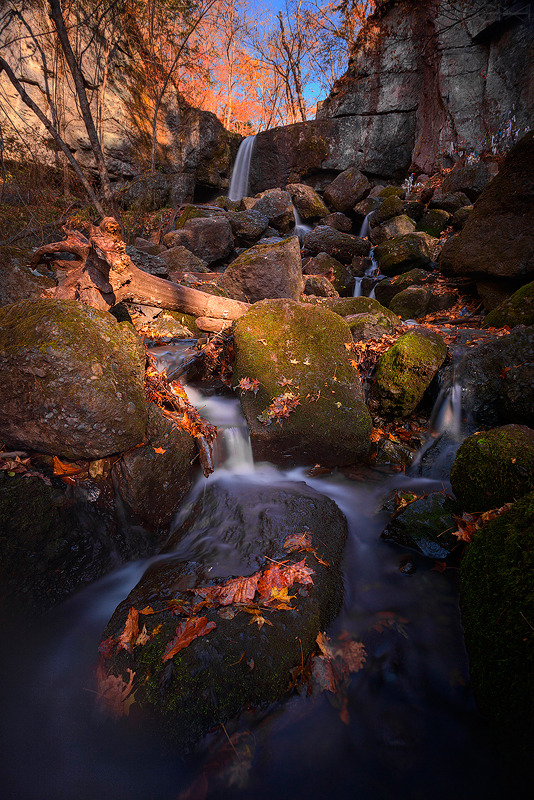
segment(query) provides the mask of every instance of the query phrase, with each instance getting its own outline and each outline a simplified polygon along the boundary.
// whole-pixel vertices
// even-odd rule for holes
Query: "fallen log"
[[[227,298],[215,296],[201,291],[176,284],[145,272],[136,267],[126,252],[126,247],[121,235],[120,227],[114,218],[105,217],[98,227],[93,226],[88,240],[79,232],[65,229],[66,238],[61,242],[46,245],[36,250],[31,262],[33,267],[46,255],[69,252],[76,256],[78,260],[71,262],[61,260],[62,269],[72,264],[72,268],[55,290],[48,290],[48,296],[64,299],[74,299],[96,308],[107,310],[120,301],[129,301],[187,313],[196,316],[232,321],[247,312],[249,304]]]

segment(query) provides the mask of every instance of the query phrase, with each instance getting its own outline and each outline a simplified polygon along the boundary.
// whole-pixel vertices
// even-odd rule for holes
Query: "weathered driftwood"
[[[230,320],[211,318],[213,317],[198,317],[195,321],[197,328],[203,331],[210,332],[220,332],[229,328],[232,324]]]
[[[32,266],[37,265],[44,255],[67,252],[76,256],[76,261],[61,260],[61,267],[69,269],[67,275],[55,290],[49,291],[49,295],[61,299],[75,299],[94,307],[105,310],[124,300],[191,314],[198,317],[232,320],[241,316],[250,308],[247,303],[211,295],[198,290],[182,286],[146,273],[135,266],[126,252],[119,225],[114,218],[105,217],[98,227],[92,227],[89,241],[77,231],[65,230],[66,238],[61,242],[46,245],[36,250],[32,259]]]

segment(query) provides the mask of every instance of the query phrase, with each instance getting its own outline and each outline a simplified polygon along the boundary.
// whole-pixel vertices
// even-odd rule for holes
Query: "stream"
[[[296,694],[262,712],[244,714],[237,727],[237,751],[227,763],[222,756],[225,740],[221,731],[208,738],[207,752],[185,762],[174,753],[163,750],[158,737],[103,718],[95,706],[94,665],[101,634],[112,612],[156,558],[127,564],[80,592],[35,624],[27,636],[17,636],[17,625],[5,632],[7,676],[4,685],[2,724],[2,796],[7,800],[201,800],[207,798],[322,798],[334,795],[341,800],[442,800],[505,797],[487,728],[477,711],[471,694],[458,607],[458,571],[435,572],[431,561],[382,541],[379,536],[389,516],[379,510],[384,499],[395,489],[410,488],[420,493],[444,487],[440,477],[378,476],[376,481],[356,482],[337,473],[311,478],[303,468],[283,471],[269,464],[254,464],[238,399],[206,396],[188,387],[189,397],[205,417],[220,427],[216,472],[207,479],[199,477],[178,515],[182,515],[208,483],[220,480],[242,482],[302,481],[336,501],[348,519],[349,538],[344,559],[345,599],[343,609],[328,632],[332,638],[344,632],[364,643],[368,657],[362,670],[353,675],[344,698],[326,692],[309,697]],[[184,347],[151,349],[170,373],[180,365]],[[399,570],[408,555],[416,570],[410,575]],[[216,540],[217,530],[208,532]]]

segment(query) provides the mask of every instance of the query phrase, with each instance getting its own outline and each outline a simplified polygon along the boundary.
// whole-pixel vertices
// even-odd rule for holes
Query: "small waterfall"
[[[370,221],[375,211],[370,211],[365,217],[362,223],[359,234],[358,234],[360,238],[364,238],[369,236],[370,230]]]
[[[452,438],[457,440],[461,438],[462,432],[462,421],[461,417],[462,411],[462,385],[456,380],[452,385],[441,390],[434,407],[430,423],[433,431],[438,434],[446,433]]]
[[[221,466],[223,468],[238,473],[254,471],[254,463],[252,449],[250,440],[246,426],[236,426],[223,429],[223,443],[225,451],[225,459]]]
[[[370,253],[370,257],[371,261],[370,265],[365,271],[364,275],[360,277],[355,277],[354,281],[355,280],[353,293],[353,297],[357,297],[361,296],[361,287],[364,276],[369,278],[375,276],[379,269],[378,264],[374,257],[374,247]],[[373,288],[369,296],[369,297],[374,299],[374,285]]]
[[[249,179],[250,166],[253,149],[255,141],[255,136],[249,136],[242,141],[239,147],[232,173],[228,195],[229,200],[239,201],[247,195]]]
[[[305,235],[312,230],[312,226],[304,223],[297,209],[293,203],[292,205],[295,223],[294,233],[298,236],[299,242],[302,242]]]

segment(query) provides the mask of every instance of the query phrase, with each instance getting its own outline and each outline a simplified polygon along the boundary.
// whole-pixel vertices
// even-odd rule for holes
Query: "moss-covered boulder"
[[[373,245],[377,245],[383,242],[393,238],[411,233],[415,231],[415,223],[406,214],[401,214],[393,217],[377,227],[371,227],[369,235],[369,239]]]
[[[505,326],[514,327],[518,325],[534,325],[534,281],[522,287],[500,305],[489,313],[484,320],[483,327],[503,327]]]
[[[95,459],[126,450],[140,443],[144,437],[147,420],[147,406],[144,390],[145,351],[141,342],[130,323],[118,323],[111,314],[88,307],[74,301],[45,299],[22,302],[0,309],[0,425],[3,443],[9,447],[31,449],[70,459],[82,458]]]
[[[389,276],[397,275],[415,268],[429,268],[434,257],[436,240],[427,234],[419,231],[402,236],[396,237],[381,244],[376,247],[374,254],[382,272]]]
[[[434,237],[439,237],[440,234],[449,223],[450,225],[451,214],[445,210],[436,208],[437,209],[430,209],[419,219],[416,230],[424,232]]]
[[[458,450],[451,472],[451,483],[454,493],[465,510],[469,512],[479,512],[499,507],[520,498],[534,488],[534,431],[526,426],[510,424],[482,432],[478,432],[467,438]]]
[[[458,544],[458,538],[452,535],[452,530],[456,530],[456,523],[452,516],[461,514],[460,506],[448,495],[442,492],[431,492],[425,496],[412,500],[395,515],[380,535],[384,539],[415,550],[430,558],[437,559],[445,559]]]
[[[427,287],[413,286],[405,289],[394,296],[391,301],[389,307],[391,311],[403,319],[416,319],[424,315],[427,311],[430,295],[430,291]]]
[[[380,357],[375,375],[374,396],[378,401],[381,412],[388,417],[403,417],[408,415],[416,408],[437,371],[445,359],[447,352],[446,344],[440,335],[427,329],[422,328],[414,330],[402,335],[386,353]]]
[[[324,192],[324,200],[328,207],[335,211],[345,212],[352,208],[355,204],[362,200],[369,191],[371,187],[366,177],[355,167],[351,167],[338,175],[326,188]]]
[[[297,300],[303,289],[302,264],[299,243],[297,237],[289,237],[282,240],[261,242],[242,253],[230,264],[220,280],[219,285],[226,295],[234,299],[252,303],[268,298],[289,298]]]
[[[516,779],[518,767],[526,771],[531,786],[532,754],[534,743],[534,634],[532,626],[534,615],[534,493],[530,493],[497,518],[481,527],[467,546],[461,564],[461,612],[475,698],[482,713],[489,719]]]
[[[377,300],[386,307],[388,308],[393,297],[408,288],[415,285],[419,286],[431,280],[431,274],[427,271],[423,269],[414,269],[392,278],[388,278],[380,281],[375,285],[375,295]]]
[[[292,201],[301,217],[305,221],[323,218],[329,214],[329,210],[323,201],[317,193],[312,187],[305,184],[287,184],[286,189],[291,195]]]
[[[468,206],[464,206],[454,213],[450,219],[450,223],[455,230],[461,230],[464,226],[469,218],[470,215],[473,210],[473,206],[472,205]]]
[[[354,341],[366,341],[370,339],[379,339],[384,335],[392,333],[395,326],[388,318],[383,315],[370,312],[366,313],[365,312],[347,316],[344,318],[350,329]]]
[[[304,237],[303,247],[309,254],[314,255],[324,252],[337,259],[344,264],[350,264],[352,260],[355,256],[366,256],[370,253],[371,245],[367,240],[343,232],[335,229],[328,225],[320,225],[315,228]]]
[[[376,299],[363,296],[352,297],[328,299],[320,302],[322,306],[345,318],[357,314],[371,314],[376,317],[378,322],[395,326],[400,325],[401,321],[399,317],[388,309],[381,305]]]
[[[385,198],[381,204],[376,210],[371,218],[371,228],[374,228],[397,216],[402,215],[404,208],[404,203],[397,195],[392,195]]]
[[[118,606],[104,633],[100,669],[103,693],[109,676],[127,682],[133,672],[134,679],[129,718],[151,722],[181,750],[192,749],[210,728],[223,724],[250,706],[262,706],[281,698],[288,690],[293,668],[302,666],[315,646],[315,639],[339,611],[343,590],[339,566],[347,534],[346,520],[334,502],[302,483],[283,483],[267,486],[244,480],[227,485],[221,482],[212,484],[201,496],[192,511],[170,540],[165,557],[151,566],[127,598]],[[195,612],[191,609],[211,591],[238,578],[249,579],[250,594],[235,597],[227,588],[226,605],[214,600]],[[180,628],[192,617],[204,619],[207,631],[167,658],[165,654]],[[283,577],[299,563],[301,572],[284,584],[288,589],[285,603],[271,592],[269,582],[277,570]],[[134,634],[123,636],[123,646],[117,647],[131,609],[141,611],[150,605],[151,613],[139,615],[139,630],[147,626],[141,641]],[[308,532],[316,554],[283,547],[289,536]]]
[[[333,271],[333,286],[339,294],[346,294],[349,287],[352,283],[353,277],[349,268],[331,256],[326,253],[320,253],[315,256],[306,260],[303,264],[303,275],[324,275]]]
[[[196,454],[194,439],[185,431],[175,425],[153,404],[149,404],[149,408],[146,443],[125,453],[113,467],[115,485],[124,501],[145,526],[153,530],[163,529],[168,525],[190,487],[192,480],[192,463]]]
[[[341,318],[324,307],[300,304],[285,300],[259,302],[235,323],[236,357],[234,371],[235,385],[244,377],[260,381],[257,394],[247,390],[241,391],[241,401],[249,429],[255,458],[282,464],[316,464],[339,465],[357,462],[368,451],[371,426],[370,416],[365,404],[359,375],[351,364],[346,344],[352,341],[350,329]]]

